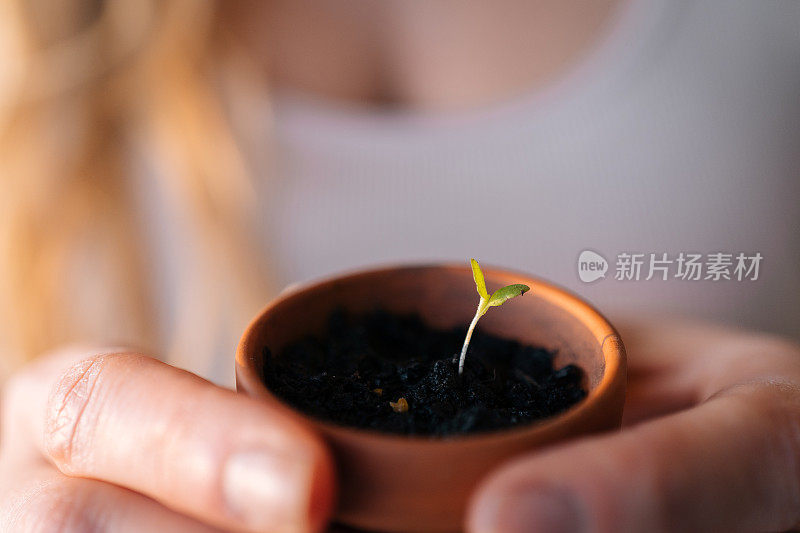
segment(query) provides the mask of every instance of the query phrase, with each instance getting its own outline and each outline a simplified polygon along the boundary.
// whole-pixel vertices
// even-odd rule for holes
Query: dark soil
[[[585,397],[587,392],[582,388],[583,370],[573,365],[553,369],[553,352],[483,333],[478,325],[470,344],[463,375],[458,375],[457,362],[467,326],[439,331],[428,326],[417,315],[399,316],[377,310],[362,316],[351,316],[340,310],[331,315],[326,336],[301,339],[283,350],[276,359],[265,346],[264,381],[268,388],[295,408],[320,419],[344,425],[402,434],[445,435],[494,430],[538,420],[561,413]],[[397,402],[403,397],[408,405],[408,411],[396,413],[390,402]]]

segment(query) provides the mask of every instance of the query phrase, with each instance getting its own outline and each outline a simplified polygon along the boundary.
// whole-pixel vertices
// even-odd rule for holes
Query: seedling
[[[473,276],[480,299],[475,316],[470,324],[461,352],[459,362],[459,375],[462,374],[469,343],[477,322],[487,311],[490,307],[499,306],[510,299],[521,295],[531,289],[527,285],[521,284],[514,284],[503,287],[497,290],[490,296],[487,291],[484,276],[478,263],[474,258],[470,260]]]

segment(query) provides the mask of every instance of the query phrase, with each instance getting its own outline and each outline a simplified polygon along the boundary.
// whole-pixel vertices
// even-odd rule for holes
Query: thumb
[[[795,385],[751,384],[731,388],[692,409],[640,425],[615,435],[593,438],[512,461],[488,478],[474,494],[467,521],[469,532],[485,532],[676,531],[769,531],[789,529],[800,521],[800,395]]]

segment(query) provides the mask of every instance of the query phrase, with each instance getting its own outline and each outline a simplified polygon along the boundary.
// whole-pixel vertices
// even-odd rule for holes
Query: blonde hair
[[[104,2],[7,0],[0,8],[0,66],[0,344],[3,376],[24,361],[60,344],[71,342],[127,342],[152,350],[179,364],[214,356],[219,328],[239,328],[273,292],[264,262],[256,251],[253,182],[238,140],[245,134],[235,120],[238,105],[263,90],[263,80],[216,16],[214,3],[187,0],[120,0]],[[144,188],[162,190],[173,219],[192,229],[185,242],[171,243],[190,251],[181,253],[176,299],[177,322],[165,328],[155,292],[153,246],[143,233],[150,211],[135,194],[134,174],[148,181]],[[135,171],[151,158],[158,161],[158,172]]]

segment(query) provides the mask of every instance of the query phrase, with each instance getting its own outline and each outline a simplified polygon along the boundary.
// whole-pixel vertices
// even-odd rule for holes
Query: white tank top
[[[623,10],[608,37],[567,76],[539,92],[493,108],[456,115],[435,116],[404,112],[369,112],[289,94],[278,94],[273,105],[276,165],[265,239],[278,261],[283,282],[298,281],[374,263],[421,260],[481,261],[534,273],[572,289],[612,314],[617,310],[672,312],[786,333],[800,338],[800,2],[761,2],[632,0]],[[609,262],[606,277],[588,284],[579,280],[577,258],[586,248],[600,253]],[[681,252],[701,255],[701,280],[680,279],[676,260]],[[644,254],[638,282],[627,268],[621,281],[615,278],[626,254]],[[738,254],[750,269],[756,253],[761,255],[758,278],[735,279]],[[648,282],[650,254],[660,261],[667,254],[667,282],[659,268]]]
[[[567,75],[537,92],[488,109],[448,115],[369,111],[288,93],[275,94],[262,120],[270,120],[273,166],[263,170],[272,177],[263,184],[263,242],[283,284],[380,263],[441,260],[467,262],[469,257],[545,277],[587,298],[612,318],[622,312],[676,313],[800,337],[800,2],[630,0],[603,41]],[[605,277],[587,284],[578,277],[578,257],[586,249],[605,257],[608,269]],[[679,253],[700,255],[701,280],[680,279],[677,260]],[[760,253],[759,272],[737,280],[736,257],[752,258]],[[626,267],[626,254],[642,261],[639,280]],[[219,346],[234,347],[240,331],[231,331]],[[230,378],[229,348],[217,368]],[[658,263],[649,282],[650,254],[673,263]]]

